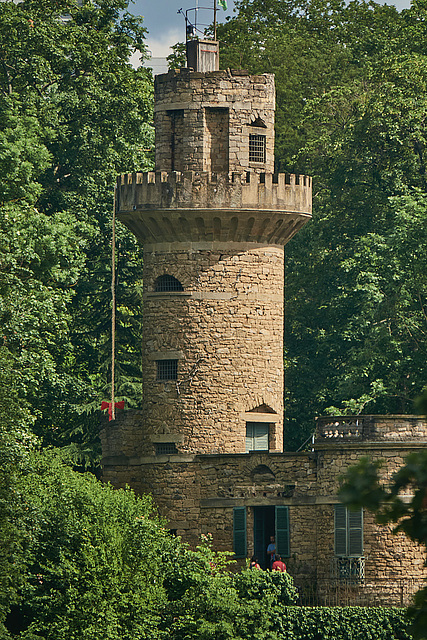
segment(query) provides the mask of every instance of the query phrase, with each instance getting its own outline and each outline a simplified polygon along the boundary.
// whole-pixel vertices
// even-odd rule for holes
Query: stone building
[[[299,584],[316,584],[320,598],[332,583],[359,585],[355,601],[360,601],[362,584],[365,595],[381,587],[383,601],[400,603],[422,581],[423,551],[375,525],[370,514],[348,512],[336,499],[338,476],[365,452],[388,460],[388,473],[399,466],[408,451],[427,444],[427,426],[415,417],[365,417],[320,421],[312,452],[283,453],[283,308],[284,246],[311,217],[311,179],[307,176],[274,174],[274,79],[272,75],[251,76],[245,71],[199,71],[205,67],[217,69],[218,44],[194,42],[190,56],[197,68],[170,71],[155,78],[156,171],[119,177],[116,205],[119,217],[144,246],[143,402],[141,410],[125,411],[102,429],[103,478],[118,487],[128,484],[139,492],[150,492],[171,529],[191,544],[197,544],[201,533],[212,533],[216,549],[233,550],[240,562],[255,553],[265,566],[268,538],[275,534],[277,547]]]

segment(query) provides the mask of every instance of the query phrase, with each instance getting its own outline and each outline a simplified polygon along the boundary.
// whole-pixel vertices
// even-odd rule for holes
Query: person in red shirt
[[[275,559],[275,560],[272,565],[272,570],[275,571],[286,572],[286,566],[284,562],[282,561],[280,556],[276,552]]]
[[[249,567],[251,569],[261,569],[261,567],[259,564],[258,559],[256,556],[252,556]]]

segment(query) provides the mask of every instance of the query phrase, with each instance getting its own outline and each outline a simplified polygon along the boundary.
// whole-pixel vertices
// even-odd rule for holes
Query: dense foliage
[[[286,246],[285,334],[286,400],[285,444],[289,448],[300,446],[312,431],[315,416],[327,413],[412,413],[413,402],[427,380],[426,304],[427,290],[424,244],[426,224],[425,133],[427,60],[425,47],[426,1],[416,0],[410,9],[399,13],[394,7],[358,0],[346,4],[340,0],[299,1],[243,0],[237,3],[237,15],[220,30],[223,66],[243,66],[254,72],[275,72],[277,93],[276,159],[277,169],[313,175],[313,220]]]
[[[392,477],[390,481],[385,485],[380,472],[383,461],[372,461],[366,457],[362,458],[358,464],[349,468],[346,473],[340,492],[340,499],[351,508],[367,508],[375,513],[377,521],[381,524],[393,523],[395,532],[401,531],[412,540],[423,546],[427,550],[427,450],[412,452],[406,459],[404,464]],[[427,639],[427,586],[416,593],[414,605],[411,609],[413,624],[411,628],[415,639],[423,640]]]
[[[281,628],[277,638],[285,640],[342,640],[346,639],[357,640],[411,640],[407,618],[404,610],[395,608],[330,607],[288,607],[281,621]]]
[[[73,445],[77,458],[96,458],[96,432],[100,414],[90,415],[108,395],[110,372],[111,264],[111,219],[114,179],[118,172],[149,168],[151,160],[152,132],[152,80],[146,68],[133,69],[128,62],[131,51],[145,51],[143,20],[126,13],[127,0],[84,1],[80,7],[72,0],[26,0],[18,4],[8,1],[0,3],[0,166],[3,180],[0,189],[0,320],[3,354],[13,392],[34,418],[34,430],[45,444]],[[134,404],[139,398],[140,387],[139,372],[141,251],[132,236],[120,227],[118,231],[117,279],[121,285],[118,289],[117,349],[118,353],[117,396]]]
[[[17,600],[8,617],[6,623],[13,637],[59,639],[78,638],[97,639],[101,637],[114,639],[155,638],[164,591],[158,578],[160,570],[158,560],[163,548],[169,545],[167,533],[153,517],[153,509],[149,498],[137,498],[131,491],[116,490],[100,483],[94,476],[74,472],[52,453],[33,455],[27,472],[22,475],[18,485],[22,500],[20,525],[23,530],[25,543],[24,570]]]

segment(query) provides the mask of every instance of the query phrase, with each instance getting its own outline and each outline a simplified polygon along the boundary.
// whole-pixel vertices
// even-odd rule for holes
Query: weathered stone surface
[[[152,492],[162,514],[166,516],[172,529],[193,545],[197,544],[201,533],[212,532],[215,548],[231,551],[233,543],[233,506],[247,506],[247,557],[254,553],[253,516],[255,506],[287,505],[289,509],[290,529],[290,557],[287,564],[297,583],[319,583],[319,598],[333,578],[334,548],[334,506],[338,501],[339,477],[363,454],[386,462],[382,470],[384,479],[388,479],[404,462],[404,457],[417,448],[427,446],[427,424],[417,416],[359,416],[359,420],[369,425],[374,434],[381,428],[381,440],[364,441],[363,445],[341,446],[339,440],[331,439],[326,443],[321,440],[310,453],[259,453],[223,455],[194,455],[191,461],[183,462],[182,456],[170,456],[162,463],[154,456],[136,460],[131,464],[123,458],[115,464],[114,459],[105,459],[104,476],[116,486],[123,486],[132,479],[131,485],[139,492]],[[402,534],[394,534],[391,527],[377,525],[372,514],[364,512],[365,598],[374,598],[377,603],[400,605],[407,602],[411,592],[417,590],[426,576],[424,548],[412,543]],[[104,454],[120,450],[121,442],[133,437],[136,445],[142,428],[140,411],[122,413],[115,424],[110,423],[102,434]],[[413,440],[414,424],[419,437],[417,441]],[[356,605],[360,596],[360,588],[354,596]],[[401,437],[397,442],[394,436],[397,428]],[[345,591],[346,602],[350,595]]]
[[[155,94],[156,168],[168,171],[196,171],[221,172],[250,170],[256,172],[274,172],[274,119],[275,97],[274,76],[270,74],[256,76],[230,71],[199,73],[184,69],[171,71],[155,77]],[[265,162],[254,162],[249,159],[249,135],[259,135],[265,137]]]
[[[311,216],[311,179],[305,176],[273,175],[274,117],[274,81],[271,75],[252,77],[246,72],[220,71],[205,73],[182,70],[155,77],[156,172],[125,174],[118,179],[116,208],[119,216],[144,245],[144,314],[143,359],[144,396],[141,409],[121,413],[102,430],[103,478],[119,488],[129,484],[139,493],[150,493],[173,531],[194,546],[202,533],[211,532],[215,549],[233,549],[233,508],[246,506],[247,556],[253,554],[255,508],[285,506],[289,508],[290,556],[287,563],[298,584],[317,585],[317,595],[328,602],[327,590],[334,576],[334,512],[340,475],[363,454],[387,460],[383,470],[385,480],[400,467],[408,452],[427,445],[426,422],[411,416],[362,416],[319,419],[316,439],[311,453],[283,453],[283,247]],[[424,551],[387,527],[378,527],[371,515],[365,513],[364,528],[365,579],[362,589],[375,595],[377,604],[399,604],[422,583]],[[268,451],[245,453],[246,422],[268,425]],[[176,379],[158,379],[159,363],[169,360],[177,365]],[[163,276],[172,277],[181,285],[175,290],[158,290],[156,284]],[[259,142],[266,155],[262,163],[249,160]],[[359,603],[360,591],[350,592],[350,601]],[[336,605],[343,595],[336,592]],[[409,585],[403,595],[402,584]]]

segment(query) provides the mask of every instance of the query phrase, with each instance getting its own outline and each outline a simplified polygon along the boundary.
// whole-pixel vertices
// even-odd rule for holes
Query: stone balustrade
[[[321,417],[316,419],[316,442],[338,441],[342,440],[353,441],[375,441],[380,440],[397,441],[420,440],[427,439],[427,424],[425,419],[419,416],[397,415],[358,415],[356,416],[345,416]]]

